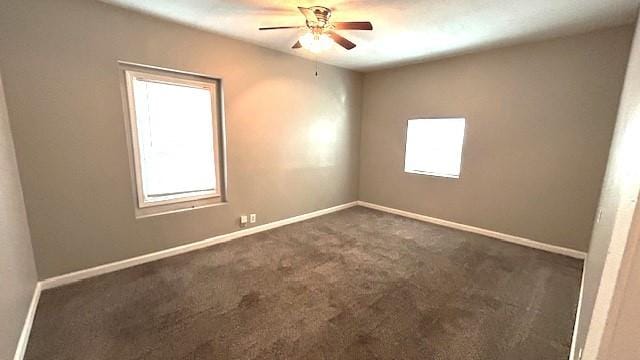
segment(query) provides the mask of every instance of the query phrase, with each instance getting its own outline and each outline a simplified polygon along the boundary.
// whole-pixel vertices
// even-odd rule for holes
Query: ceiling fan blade
[[[350,50],[357,46],[356,45],[356,44],[336,33],[332,31],[326,33],[339,45],[348,50]]]
[[[308,21],[317,21],[317,19],[314,13],[310,8],[298,7],[299,11],[303,14]]]
[[[302,28],[302,26],[281,26],[277,27],[260,27],[259,30],[269,30],[286,29],[293,29]]]
[[[292,49],[297,49],[302,47],[302,43],[301,45],[300,41],[297,41],[292,47]]]
[[[336,22],[332,23],[337,30],[373,30],[373,28],[371,22],[366,21],[368,22]]]

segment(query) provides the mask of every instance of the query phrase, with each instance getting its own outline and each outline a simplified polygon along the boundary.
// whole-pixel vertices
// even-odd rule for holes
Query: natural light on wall
[[[465,118],[433,118],[431,119],[413,119],[408,121],[405,160],[405,172],[453,178],[459,178],[461,169],[462,152],[465,126]]]
[[[337,123],[334,119],[326,118],[328,119],[317,119],[313,125],[309,127],[308,137],[307,142],[308,146],[306,146],[307,152],[307,157],[317,165],[323,167],[334,166],[336,162],[336,147],[338,130]]]

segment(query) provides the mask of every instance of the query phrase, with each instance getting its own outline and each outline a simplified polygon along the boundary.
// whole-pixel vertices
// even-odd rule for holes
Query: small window
[[[405,172],[453,178],[459,178],[460,174],[465,123],[465,118],[432,118],[430,119],[413,119],[408,121],[407,131],[405,161]]]
[[[137,199],[138,215],[143,215],[195,207],[221,201],[224,186],[221,182],[221,129],[218,91],[219,85],[217,80],[157,70],[141,71],[125,70],[129,119],[129,129]]]

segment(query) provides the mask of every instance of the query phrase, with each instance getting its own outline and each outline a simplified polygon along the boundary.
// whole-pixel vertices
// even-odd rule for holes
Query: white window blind
[[[460,175],[465,124],[465,118],[435,118],[431,119],[413,119],[408,121],[405,160],[405,172],[438,176],[458,178]]]
[[[131,81],[133,100],[135,104],[135,128],[138,153],[138,158],[142,195],[145,203],[218,194],[218,187],[216,169],[216,158],[214,142],[216,137],[212,115],[212,89],[178,81],[174,83],[134,76]]]

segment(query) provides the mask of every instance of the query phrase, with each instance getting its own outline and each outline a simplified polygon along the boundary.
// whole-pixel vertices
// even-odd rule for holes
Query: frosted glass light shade
[[[308,32],[300,38],[300,42],[303,47],[308,50],[312,52],[317,53],[324,51],[330,48],[334,42],[333,39],[326,34],[313,34],[312,32]]]

